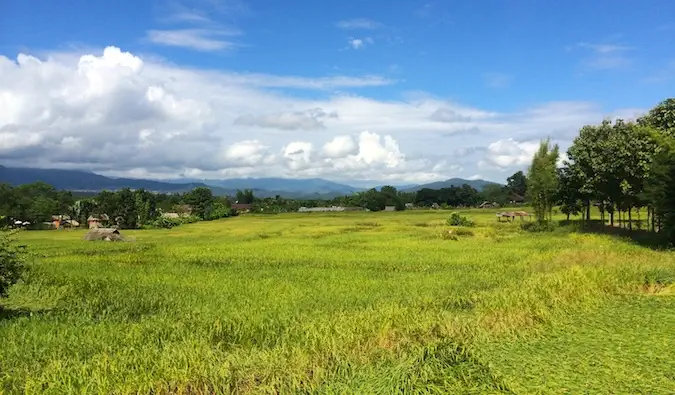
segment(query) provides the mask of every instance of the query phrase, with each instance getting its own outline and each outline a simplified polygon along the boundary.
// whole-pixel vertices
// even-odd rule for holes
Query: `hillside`
[[[213,180],[176,180],[164,181],[126,178],[112,178],[90,172],[77,170],[42,169],[34,168],[16,168],[0,166],[0,183],[7,183],[14,186],[41,181],[51,185],[60,190],[68,190],[76,192],[97,192],[105,190],[117,190],[127,187],[133,189],[143,189],[160,193],[183,193],[200,186],[208,186],[215,195],[235,195],[238,189],[252,189],[257,197],[273,197],[277,195],[287,198],[320,199],[327,199],[352,193],[361,189],[320,179],[297,180],[274,178],[249,179]]]
[[[405,189],[403,190],[406,192],[415,192],[425,188],[438,190],[436,189],[448,188],[452,186],[461,186],[465,184],[470,186],[479,191],[481,191],[485,186],[493,184],[496,185],[500,185],[493,182],[482,180],[469,180],[458,178],[452,178],[447,180],[418,185]]]

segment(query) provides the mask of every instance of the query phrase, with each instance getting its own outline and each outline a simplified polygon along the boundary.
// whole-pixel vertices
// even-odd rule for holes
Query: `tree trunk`
[[[610,213],[610,223],[611,227],[614,227],[614,211],[613,209]]]
[[[567,220],[569,223],[570,217],[570,213],[567,213]]]
[[[629,206],[628,211],[628,224],[629,230],[632,230],[632,207]]]
[[[586,202],[586,220],[590,226],[591,215],[590,213],[591,211],[591,202],[592,201],[588,200]]]

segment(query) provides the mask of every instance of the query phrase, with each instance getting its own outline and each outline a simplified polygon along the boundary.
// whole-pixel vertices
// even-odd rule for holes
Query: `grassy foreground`
[[[610,236],[572,233],[563,230],[550,234],[523,233],[516,224],[496,223],[493,211],[464,212],[479,224],[454,240],[442,237],[449,212],[290,214],[274,216],[246,216],[166,230],[124,232],[134,243],[82,242],[83,231],[25,232],[22,237],[37,257],[25,282],[14,287],[0,315],[0,393],[15,393],[481,393],[635,393],[668,394],[675,392],[675,253],[653,251]]]

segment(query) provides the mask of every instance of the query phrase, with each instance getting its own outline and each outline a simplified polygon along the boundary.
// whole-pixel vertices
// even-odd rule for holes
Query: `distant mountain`
[[[0,183],[8,183],[14,186],[41,181],[51,185],[60,190],[69,190],[75,192],[98,192],[104,190],[117,190],[127,187],[133,189],[144,189],[155,192],[166,193],[184,193],[201,186],[209,187],[216,196],[236,195],[237,190],[252,189],[256,197],[274,197],[278,195],[285,198],[304,199],[329,199],[350,194],[368,189],[355,187],[318,178],[306,179],[260,178],[243,178],[216,180],[208,179],[201,180],[195,179],[151,180],[107,177],[87,171],[27,168],[13,168],[0,166]],[[454,178],[449,180],[420,185],[398,185],[397,190],[412,192],[425,188],[437,189],[467,184],[480,191],[486,185],[495,183],[482,180],[469,180]]]
[[[230,190],[238,190],[249,189],[265,191],[279,191],[292,194],[327,195],[346,195],[363,190],[363,188],[358,188],[318,178],[305,179],[265,178],[237,178],[233,179],[224,179],[220,180],[208,179],[199,180],[190,178],[189,182],[197,182],[216,187],[224,188]],[[177,183],[181,180],[169,180],[170,183]]]
[[[255,195],[259,197],[274,197],[279,195],[285,198],[306,199],[329,199],[339,196],[347,195],[362,189],[321,179],[310,179],[302,180],[274,178],[211,180],[201,180],[191,179],[162,181],[126,178],[112,178],[85,171],[29,168],[12,168],[0,166],[0,183],[7,183],[14,186],[41,181],[51,185],[60,190],[69,190],[75,192],[99,192],[105,190],[117,190],[127,187],[133,189],[145,189],[153,192],[166,193],[184,193],[201,186],[209,187],[215,195],[235,195],[238,189],[252,189]]]
[[[195,183],[175,184],[148,180],[124,178],[112,178],[85,171],[29,168],[20,168],[0,167],[0,182],[9,184],[14,186],[41,181],[51,185],[60,190],[67,190],[85,192],[93,192],[105,190],[118,190],[126,187],[134,189],[144,189],[155,192],[170,193],[177,193],[189,191],[199,186],[206,186],[205,184]],[[222,188],[215,189],[214,194],[223,194],[227,192]]]
[[[452,178],[447,180],[443,181],[434,182],[426,184],[419,185],[403,190],[406,192],[415,192],[425,188],[434,189],[448,188],[452,186],[456,186],[457,187],[466,184],[470,186],[479,191],[481,191],[485,186],[493,184],[494,185],[500,185],[493,182],[482,180],[469,180],[458,178]]]

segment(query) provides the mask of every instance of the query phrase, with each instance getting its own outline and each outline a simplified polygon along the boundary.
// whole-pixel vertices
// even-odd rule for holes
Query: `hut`
[[[124,237],[120,233],[119,229],[113,228],[92,228],[84,235],[83,239],[89,241],[100,241],[98,240],[107,241],[124,241]]]
[[[384,211],[391,212],[396,211],[396,207],[394,206],[385,206],[385,207]]]
[[[242,212],[249,212],[252,210],[253,206],[253,204],[239,203],[232,203],[231,206],[231,208],[237,211]]]

